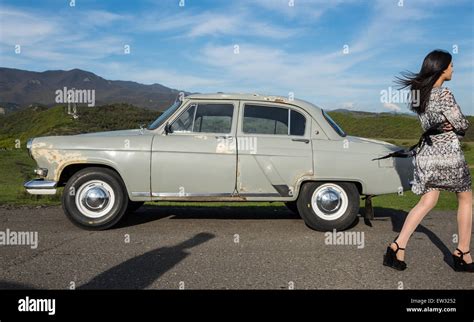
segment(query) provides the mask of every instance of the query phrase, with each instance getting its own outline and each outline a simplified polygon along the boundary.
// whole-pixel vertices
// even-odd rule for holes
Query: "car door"
[[[156,135],[152,147],[152,158],[151,165],[152,169],[151,182],[153,197],[198,197],[202,196],[209,197],[230,196],[235,192],[236,178],[236,159],[235,140],[237,104],[232,101],[198,101],[190,102],[183,107],[181,113],[170,122],[169,128],[172,132],[165,135]]]
[[[301,177],[313,175],[313,161],[312,146],[310,141],[311,125],[311,117],[303,110],[295,106],[274,103],[260,102],[249,102],[241,101],[240,106],[239,124],[237,133],[238,151],[238,169],[237,188],[241,196],[253,198],[283,197],[287,198],[292,197],[297,182]]]

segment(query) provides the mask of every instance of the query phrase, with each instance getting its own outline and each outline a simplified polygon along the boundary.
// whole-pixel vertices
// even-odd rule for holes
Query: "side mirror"
[[[164,130],[165,130],[165,134],[168,135],[169,133],[173,133],[172,126],[171,124],[167,123],[166,124]]]

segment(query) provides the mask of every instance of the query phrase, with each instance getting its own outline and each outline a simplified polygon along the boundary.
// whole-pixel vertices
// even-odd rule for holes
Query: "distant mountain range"
[[[95,90],[95,106],[118,103],[125,103],[150,109],[162,111],[172,103],[179,94],[179,90],[169,88],[159,84],[146,85],[130,81],[107,80],[91,72],[78,69],[73,69],[68,71],[60,70],[54,70],[42,72],[36,72],[7,68],[0,68],[0,107],[4,109],[5,113],[33,105],[56,106],[56,91],[66,89]]]
[[[158,84],[146,85],[131,81],[107,80],[91,72],[78,69],[66,70],[52,70],[41,72],[37,72],[0,67],[0,115],[33,106],[42,106],[49,107],[59,104],[56,101],[57,91],[66,89],[87,90],[95,89],[95,106],[115,104],[128,104],[156,111],[162,111],[173,103],[181,91]],[[349,114],[355,117],[360,117],[384,115],[405,115],[415,118],[416,114],[412,113],[390,111],[378,113],[339,108],[330,112]],[[183,91],[186,95],[191,93]]]

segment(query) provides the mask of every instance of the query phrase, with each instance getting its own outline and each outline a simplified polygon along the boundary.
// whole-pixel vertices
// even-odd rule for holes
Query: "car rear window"
[[[243,128],[243,133],[256,134],[290,135],[295,135],[300,136],[304,135],[306,120],[304,116],[300,113],[290,109],[272,106],[245,105],[244,109]]]

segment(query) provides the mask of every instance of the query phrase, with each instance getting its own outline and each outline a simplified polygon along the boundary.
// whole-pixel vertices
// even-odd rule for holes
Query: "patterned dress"
[[[453,130],[445,133],[430,136],[432,142],[431,146],[426,143],[416,149],[415,154],[412,160],[414,167],[414,181],[411,189],[413,193],[420,195],[432,190],[443,190],[455,192],[471,191],[471,177],[468,166],[461,148],[460,140],[463,136],[457,135]],[[469,126],[469,122],[462,112],[457,104],[451,91],[445,87],[437,87],[432,89],[430,99],[425,112],[418,115],[422,128],[425,131],[436,123],[441,123],[447,121],[458,131],[466,131]]]

